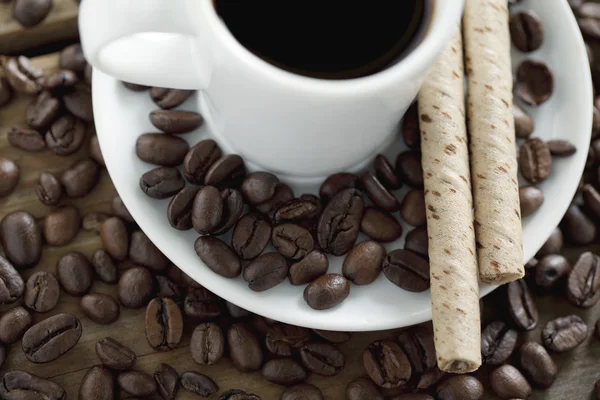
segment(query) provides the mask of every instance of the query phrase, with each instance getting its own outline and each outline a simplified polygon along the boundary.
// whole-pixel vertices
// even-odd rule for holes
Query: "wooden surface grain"
[[[105,326],[93,323],[80,312],[79,299],[62,292],[58,306],[47,314],[33,314],[36,322],[60,312],[69,312],[80,318],[83,326],[83,336],[74,348],[54,362],[46,364],[33,364],[25,358],[19,342],[10,346],[7,359],[1,370],[21,369],[49,379],[62,385],[67,391],[69,399],[77,399],[79,383],[89,367],[98,363],[94,350],[95,342],[110,335],[134,350],[139,358],[135,367],[151,373],[160,362],[168,362],[180,372],[192,370],[210,375],[222,390],[237,388],[255,393],[265,400],[278,399],[284,388],[266,382],[259,373],[240,374],[226,358],[214,366],[206,367],[195,364],[188,350],[189,339],[195,323],[187,323],[183,340],[175,350],[167,352],[156,352],[147,343],[144,332],[144,309],[136,310],[121,308],[120,319],[111,325]],[[573,351],[553,356],[559,366],[559,377],[551,390],[534,392],[533,399],[589,399],[595,380],[600,378],[600,341],[593,336],[593,325],[600,316],[600,304],[588,310],[582,310],[570,305],[563,295],[557,296],[543,295],[535,298],[541,314],[539,324],[534,331],[520,334],[519,344],[527,339],[540,342],[540,330],[547,321],[553,318],[574,313],[583,317],[590,325],[590,334],[586,342]],[[6,133],[11,126],[23,124],[25,108],[31,100],[30,96],[19,95],[6,107],[0,109],[0,155],[16,161],[21,166],[21,179],[14,194],[0,200],[0,219],[10,212],[17,210],[27,210],[37,218],[42,219],[51,209],[38,201],[34,191],[34,186],[41,171],[61,172],[76,160],[88,156],[88,145],[87,141],[76,155],[61,158],[47,150],[41,153],[28,153],[15,149],[8,144]],[[343,399],[345,387],[351,379],[364,375],[362,352],[371,341],[383,338],[393,338],[397,331],[355,333],[350,341],[340,346],[346,357],[346,366],[341,374],[332,378],[323,378],[313,374],[308,381],[322,388],[326,399]],[[34,268],[22,271],[25,279],[36,271],[44,270],[54,272],[57,259],[71,251],[80,251],[89,256],[102,245],[96,232],[81,231],[73,242],[63,247],[44,247],[42,261]],[[111,213],[110,202],[116,193],[107,173],[104,169],[99,185],[85,198],[74,200],[63,198],[62,203],[76,204],[83,214],[96,211]],[[485,300],[490,309],[501,314],[506,311],[504,290],[499,289]],[[57,68],[58,56],[54,54],[34,59],[34,63],[48,71]],[[92,291],[116,295],[116,286],[95,282]],[[485,366],[475,374],[485,383],[489,368]],[[568,249],[568,255],[573,263],[582,249]],[[199,398],[181,390],[178,399]],[[493,395],[488,392],[486,398],[494,399]],[[217,394],[210,399],[218,399]]]

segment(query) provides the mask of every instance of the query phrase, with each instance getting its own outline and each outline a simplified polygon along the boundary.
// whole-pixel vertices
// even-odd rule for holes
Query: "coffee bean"
[[[175,302],[169,298],[157,298],[150,301],[146,309],[145,322],[145,327],[146,337],[151,347],[156,350],[163,351],[173,349],[179,344],[183,333],[183,320],[181,311]]]
[[[73,90],[66,93],[63,97],[63,102],[67,110],[76,117],[87,122],[93,122],[94,120],[91,92],[89,88],[83,87],[78,87]]]
[[[366,378],[359,377],[349,382],[346,387],[345,392],[346,400],[384,400],[384,398],[377,387],[373,383],[370,379]]]
[[[354,245],[358,236],[360,224],[363,215],[364,205],[363,197],[361,192],[355,189],[349,188],[341,191],[332,198],[323,211],[319,219],[317,236],[320,247],[325,251],[333,255],[338,256],[346,254]]]
[[[221,158],[222,153],[217,143],[211,139],[207,139],[199,142],[188,150],[183,161],[183,169],[185,178],[192,184],[202,184],[205,176],[207,172],[214,163]]]
[[[562,251],[563,245],[563,235],[561,230],[557,226],[552,232],[550,236],[541,248],[536,255],[536,258],[541,259],[547,255],[554,254],[558,254]]]
[[[153,100],[157,105],[163,109],[170,109],[178,106],[182,104],[189,97],[195,92],[190,90],[169,89],[167,88],[153,87],[151,90],[151,96]]]
[[[83,123],[78,119],[70,115],[66,115],[57,119],[49,128],[45,135],[45,139],[48,146],[51,151],[60,156],[67,156],[75,153],[80,148],[84,141],[86,136],[86,129]]]
[[[241,185],[241,191],[248,202],[252,205],[260,204],[272,198],[275,193],[275,188],[279,183],[279,179],[271,173],[259,171],[258,172],[254,172],[246,176]]]
[[[416,254],[406,250],[394,250],[387,255],[383,263],[383,272],[390,281],[401,288],[408,291],[415,292],[421,292],[427,290],[430,284],[429,269],[429,263],[424,259]]]
[[[354,189],[360,187],[360,179],[356,175],[348,173],[338,173],[329,176],[322,184],[319,191],[319,195],[322,200],[327,203],[336,195],[340,192],[346,189]]]
[[[397,157],[395,166],[396,170],[396,173],[401,182],[406,184],[414,188],[423,188],[423,172],[421,164],[421,157],[420,153],[412,151],[406,151],[408,152],[400,153]]]
[[[482,338],[481,347],[483,362],[487,364],[498,365],[506,361],[512,354],[516,345],[518,334],[516,330],[509,328],[503,321],[493,321],[485,327],[485,328],[482,332]]]
[[[164,199],[173,196],[185,186],[185,182],[178,169],[171,167],[158,167],[143,174],[139,183],[143,192],[150,197],[156,199]]]
[[[378,181],[381,182],[384,187],[390,190],[396,190],[400,188],[402,184],[396,175],[395,169],[384,155],[378,154],[375,159],[374,162],[375,175]]]
[[[13,96],[12,89],[7,79],[4,76],[0,78],[0,107],[2,107],[9,103]]]
[[[115,215],[121,218],[122,220],[134,223],[135,221],[120,197],[118,195],[112,198],[111,204],[111,208]]]
[[[82,332],[81,322],[73,315],[66,313],[61,313],[48,318],[37,323],[27,330],[23,336],[21,345],[27,359],[32,362],[37,363],[44,363],[52,361],[69,351],[80,339]]]
[[[20,298],[24,291],[24,283],[21,276],[9,261],[0,255],[0,304],[9,304],[14,302]]]
[[[118,272],[117,267],[112,259],[106,250],[102,249],[98,249],[93,253],[91,261],[96,274],[100,279],[102,281],[109,284],[116,283],[118,279]]]
[[[289,259],[296,260],[301,259],[313,250],[314,246],[314,240],[311,233],[306,229],[298,225],[287,223],[275,226],[272,230],[271,240],[274,246],[280,254]]]
[[[204,121],[201,115],[196,112],[167,110],[155,110],[150,113],[150,121],[156,128],[168,134],[180,134],[190,132],[201,126]]]
[[[165,400],[174,400],[176,396],[180,386],[179,376],[176,370],[168,364],[164,363],[160,363],[156,368],[153,375],[155,382],[156,380],[158,394]]]
[[[11,344],[19,341],[27,330],[31,327],[33,320],[31,315],[24,307],[15,307],[5,312],[0,318],[0,341],[7,344]]]
[[[184,301],[184,313],[188,316],[201,320],[206,320],[216,318],[221,314],[220,303],[220,299],[211,292],[203,287],[195,287],[197,288],[190,287]]]
[[[55,95],[61,95],[65,94],[68,90],[74,87],[79,81],[77,74],[73,71],[66,69],[59,69],[58,71],[54,72],[49,75],[45,76],[42,82],[41,82],[43,89]]]
[[[561,222],[561,228],[568,241],[577,245],[586,245],[591,243],[595,240],[597,231],[596,226],[592,220],[586,215],[582,211],[577,205],[571,205],[567,210]]]
[[[173,281],[167,277],[158,274],[155,278],[157,283],[158,290],[157,297],[166,297],[171,298],[178,304],[182,303],[182,289],[181,285]]]
[[[415,101],[415,103],[411,104],[406,112],[403,117],[402,125],[401,129],[403,138],[406,145],[411,149],[419,149],[421,144],[421,140],[420,133],[418,117],[418,105]]]
[[[57,280],[52,273],[44,271],[38,271],[29,277],[26,283],[24,298],[24,304],[30,309],[39,313],[44,313],[53,309],[58,302],[60,294],[60,288]]]
[[[511,15],[509,25],[512,42],[521,52],[531,52],[538,49],[541,46],[544,39],[544,30],[542,22],[538,16],[532,10],[526,10]]]
[[[176,166],[182,163],[186,154],[189,150],[189,146],[186,141],[178,137],[167,135],[160,133],[147,133],[139,136],[136,142],[136,154],[142,161],[153,164],[167,167]]]
[[[80,308],[84,315],[97,324],[106,325],[113,323],[119,318],[120,312],[120,308],[118,303],[112,296],[101,293],[91,293],[82,297],[80,303]]]
[[[324,400],[323,394],[320,389],[313,385],[309,384],[300,384],[288,388],[283,392],[281,396],[281,400]]]
[[[190,392],[198,395],[202,397],[209,397],[214,393],[218,392],[219,388],[217,384],[209,377],[194,371],[188,371],[181,374],[180,378],[181,386],[186,390]]]
[[[523,186],[519,188],[519,195],[520,201],[521,215],[523,218],[531,215],[540,208],[544,201],[544,197],[543,193],[540,189],[535,186],[530,185],[528,186]]]
[[[98,182],[100,177],[100,166],[91,159],[85,159],[75,163],[65,171],[63,173],[60,179],[67,195],[72,198],[84,197],[92,191]]]
[[[542,140],[536,137],[529,138],[520,148],[519,163],[521,173],[525,179],[534,184],[540,183],[546,180],[550,175],[552,171],[552,158],[547,144]]]
[[[300,350],[300,355],[302,362],[307,369],[312,372],[324,376],[333,376],[339,374],[345,366],[345,359],[343,353],[333,345],[326,343],[319,343],[315,342],[305,344]]]
[[[380,243],[371,240],[358,243],[347,255],[343,263],[343,275],[350,281],[357,285],[366,285],[372,283],[378,277],[381,272],[383,262],[386,256],[386,250]]]
[[[30,104],[26,110],[26,119],[27,123],[31,128],[42,131],[48,128],[57,118],[59,114],[61,105],[60,100],[54,97],[49,92],[45,91],[40,93],[34,101]]]
[[[590,184],[584,184],[582,191],[582,196],[586,207],[595,217],[600,217],[600,193]]]
[[[63,388],[59,385],[55,383],[24,371],[12,370],[7,372],[3,375],[0,387],[0,398],[5,399],[23,399],[66,400],[66,394]]]
[[[271,238],[272,232],[271,226],[267,220],[258,213],[250,213],[240,218],[234,228],[231,242],[234,250],[243,260],[250,260],[256,258],[264,249]]]
[[[184,231],[192,228],[192,211],[195,197],[199,190],[199,187],[186,186],[177,194],[170,201],[167,211],[167,215],[170,225],[175,229]]]
[[[222,157],[211,165],[205,176],[205,184],[215,186],[220,188],[224,187],[237,188],[242,182],[246,175],[246,168],[243,160],[238,154],[230,154]]]
[[[555,352],[562,352],[571,350],[581,344],[587,338],[588,332],[588,328],[584,321],[577,315],[569,315],[571,316],[560,317],[550,321],[546,324],[541,333],[542,344],[548,349]]]
[[[399,333],[396,341],[402,349],[408,359],[414,373],[420,374],[433,368],[436,364],[436,355],[433,338],[433,330],[424,326],[417,326],[412,328],[406,329]]]
[[[534,121],[532,117],[524,110],[516,104],[513,104],[513,111],[515,130],[517,138],[527,139],[534,131]]]
[[[361,221],[361,231],[371,238],[380,242],[391,242],[397,240],[402,234],[402,227],[398,221],[391,215],[376,208],[369,207],[365,209],[363,217]]]
[[[533,296],[524,279],[520,279],[507,284],[507,296],[510,314],[518,328],[525,331],[534,329],[536,327],[539,315],[534,301]]]
[[[226,189],[221,190],[221,196],[223,203],[223,212],[220,224],[213,233],[213,235],[221,235],[229,231],[238,221],[243,212],[244,204],[241,192],[235,189],[226,188]]]
[[[32,152],[39,152],[45,149],[46,143],[42,135],[38,131],[30,129],[19,127],[13,127],[9,129],[7,134],[8,140],[12,146],[25,151]]]
[[[254,394],[249,394],[241,390],[237,389],[233,389],[225,392],[220,395],[219,400],[260,400],[262,399],[258,396]]]
[[[351,339],[351,334],[347,332],[332,331],[313,329],[312,331],[317,335],[322,338],[332,343],[339,344],[343,343]]]
[[[58,280],[65,291],[74,296],[81,296],[87,293],[90,289],[93,283],[93,275],[94,273],[91,265],[87,258],[80,252],[72,252],[65,255],[59,259],[56,265],[56,273]]]
[[[538,106],[548,100],[552,94],[554,89],[554,78],[552,73],[548,68],[546,64],[540,61],[532,60],[525,60],[518,66],[516,74],[516,81],[515,85],[516,95],[526,104],[532,106]]]
[[[84,55],[81,45],[78,43],[69,46],[63,49],[60,54],[60,58],[59,63],[61,68],[71,70],[77,73],[83,73],[87,62]]]
[[[584,36],[584,38],[594,40],[600,38],[600,25],[599,27],[600,20],[596,18],[585,17],[587,18],[578,18],[577,22],[580,30]]]
[[[214,232],[219,226],[221,222],[223,214],[223,201],[219,189],[213,186],[204,186],[197,194],[194,200],[192,211],[192,223],[197,232],[204,235]]]
[[[17,267],[28,267],[37,264],[41,258],[42,248],[42,235],[34,217],[30,214],[24,211],[16,211],[6,215],[0,222],[0,243],[5,252],[7,259]]]
[[[81,217],[77,208],[71,205],[65,205],[51,212],[45,216],[43,230],[45,239],[47,244],[51,246],[64,246],[72,241],[79,231],[81,224]]]
[[[411,366],[406,356],[400,347],[392,341],[388,340],[374,341],[367,347],[363,353],[363,362],[366,372],[376,385],[387,389],[401,387],[410,379],[412,371]]]
[[[292,356],[293,352],[303,346],[310,338],[310,331],[306,328],[281,323],[277,323],[270,326],[266,334],[265,342],[267,350],[276,355],[284,357]]]
[[[278,324],[278,322],[272,319],[264,317],[257,315],[253,315],[252,321],[252,325],[262,336],[266,335],[271,328],[272,327],[277,324]]]
[[[226,302],[226,307],[229,314],[232,318],[238,319],[248,317],[253,314],[248,311],[247,310],[227,301]]]
[[[550,151],[553,156],[563,157],[570,156],[576,153],[576,148],[570,141],[564,140],[556,139],[558,140],[551,140],[547,142]]]
[[[504,399],[520,398],[525,399],[529,397],[531,393],[531,388],[528,382],[519,371],[513,365],[506,364],[495,369],[490,375],[490,385],[493,391],[500,397]]]
[[[89,369],[82,379],[79,388],[79,398],[83,399],[104,400],[113,400],[116,395],[116,390],[113,377],[112,372],[103,366],[95,365]]]
[[[296,198],[285,202],[278,206],[273,214],[272,220],[274,224],[280,224],[286,222],[291,222],[301,224],[304,222],[308,222],[319,214],[319,205],[312,201],[308,200],[304,200],[300,198]]]
[[[292,264],[289,269],[289,280],[292,285],[300,285],[309,283],[327,272],[329,264],[327,256],[318,250],[313,250],[302,259]]]
[[[421,226],[423,227],[418,227],[410,231],[407,235],[405,239],[404,249],[408,250],[420,255],[426,259],[428,259],[428,241],[427,230],[426,226]]]
[[[90,140],[89,150],[90,156],[94,161],[100,165],[104,166],[106,165],[100,146],[97,135],[94,135]]]
[[[305,288],[303,296],[308,305],[315,310],[323,310],[333,308],[345,300],[348,296],[350,292],[350,285],[346,278],[338,274],[327,274],[321,276],[313,281]]]
[[[565,257],[557,254],[550,254],[541,259],[536,266],[535,281],[538,286],[544,289],[551,289],[560,281],[571,273],[571,265]]]
[[[584,252],[579,258],[573,267],[568,279],[567,286],[567,297],[572,304],[582,308],[589,308],[595,305],[600,298],[600,257],[590,252]]]
[[[128,370],[134,368],[136,361],[136,356],[133,351],[119,342],[109,337],[107,337],[98,341],[95,346],[95,351],[98,358],[105,366],[118,371]]]
[[[136,264],[147,267],[155,271],[161,271],[166,269],[169,265],[169,261],[165,255],[153,244],[143,231],[137,230],[131,234],[131,244],[129,248],[129,258]]]
[[[202,262],[206,264],[212,271],[222,276],[229,278],[233,278],[239,276],[241,272],[241,264],[239,258],[227,244],[220,239],[214,237],[202,236],[196,240],[194,246],[196,253],[200,258]]]
[[[190,349],[192,357],[197,364],[202,365],[214,365],[223,357],[225,345],[225,341],[223,333],[220,327],[214,323],[201,323],[195,328],[190,341]]]
[[[228,328],[227,335],[227,340],[230,358],[234,366],[241,372],[248,372],[257,371],[262,366],[263,360],[263,355],[260,344],[256,335],[246,324],[240,323],[235,323]]]
[[[117,382],[122,390],[134,396],[147,397],[151,396],[156,392],[157,388],[156,383],[152,376],[142,371],[136,370],[132,370],[130,371],[124,371],[119,373],[117,377]]]
[[[367,195],[375,205],[385,211],[393,212],[399,209],[399,204],[397,198],[389,191],[382,184],[371,172],[365,172],[361,177],[361,184]]]
[[[534,382],[536,386],[542,389],[549,388],[555,381],[557,374],[557,367],[553,360],[542,345],[535,342],[527,342],[520,348],[520,365],[527,376]]]
[[[400,215],[402,219],[410,225],[415,226],[419,226],[424,225],[427,221],[426,216],[424,191],[420,190],[411,190],[406,195],[402,203],[400,210]]]
[[[62,196],[63,192],[63,188],[56,176],[48,172],[41,172],[38,182],[35,189],[39,200],[43,203],[49,206],[54,206],[58,204]]]
[[[118,283],[118,299],[123,306],[134,309],[140,308],[146,305],[152,297],[154,290],[154,281],[152,276],[146,268],[142,267],[136,267],[126,270],[122,273]]]
[[[40,92],[41,88],[40,81],[43,79],[44,75],[43,71],[33,66],[30,59],[24,56],[20,56],[16,57],[0,57],[0,64],[4,69],[5,76],[14,90],[21,93],[34,94]],[[37,0],[24,0],[27,1],[39,1]],[[38,0],[41,1],[49,1],[47,0]]]
[[[290,200],[294,199],[294,194],[291,188],[285,184],[281,183],[276,186],[274,195],[267,201],[263,203],[256,205],[256,209],[261,213],[266,215],[270,215],[276,211],[279,207]]]
[[[298,384],[305,381],[308,375],[306,371],[298,362],[291,358],[282,358],[280,359],[275,359],[267,361],[264,365],[261,371],[262,375],[267,381],[281,385],[290,386]]]
[[[248,286],[252,291],[261,292],[267,290],[281,283],[287,277],[288,271],[288,265],[286,260],[280,253],[274,252],[269,252],[261,255],[248,264],[243,271],[243,277],[246,282],[248,282]]]

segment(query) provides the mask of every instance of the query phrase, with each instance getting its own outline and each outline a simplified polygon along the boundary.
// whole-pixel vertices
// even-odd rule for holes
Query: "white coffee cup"
[[[415,97],[430,67],[444,48],[462,15],[464,0],[436,0],[427,31],[420,44],[402,60],[382,71],[365,77],[343,80],[326,80],[298,75],[278,68],[256,56],[236,41],[216,12],[212,0],[83,0],[80,7],[79,26],[84,54],[93,67],[122,81],[146,85],[182,89],[198,89],[207,108],[203,114],[225,153],[236,153],[255,166],[284,176],[313,180],[337,172],[355,170],[362,167],[396,136],[400,119]]]

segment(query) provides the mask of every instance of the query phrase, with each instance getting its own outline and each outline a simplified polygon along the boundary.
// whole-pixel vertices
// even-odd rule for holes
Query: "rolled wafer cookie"
[[[448,46],[432,68],[418,95],[423,170],[429,247],[432,311],[434,338],[438,367],[445,372],[462,373],[474,371],[481,365],[481,341],[478,274],[473,218],[469,155],[465,118],[463,52],[461,27],[459,23]]]
[[[521,217],[520,209],[517,160],[515,152],[515,134],[513,114],[512,78],[510,52],[509,15],[506,0],[467,0],[463,19],[466,72],[468,79],[468,119],[475,216],[475,225],[480,281],[493,284],[502,284],[524,277]]]

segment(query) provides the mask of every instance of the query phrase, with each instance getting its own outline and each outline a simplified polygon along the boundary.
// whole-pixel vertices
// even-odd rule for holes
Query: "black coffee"
[[[266,61],[291,72],[312,77],[330,79],[349,79],[373,74],[386,68],[411,50],[425,31],[433,0],[378,1],[367,5],[363,2],[280,1],[214,0],[216,10],[235,38],[245,47]]]

